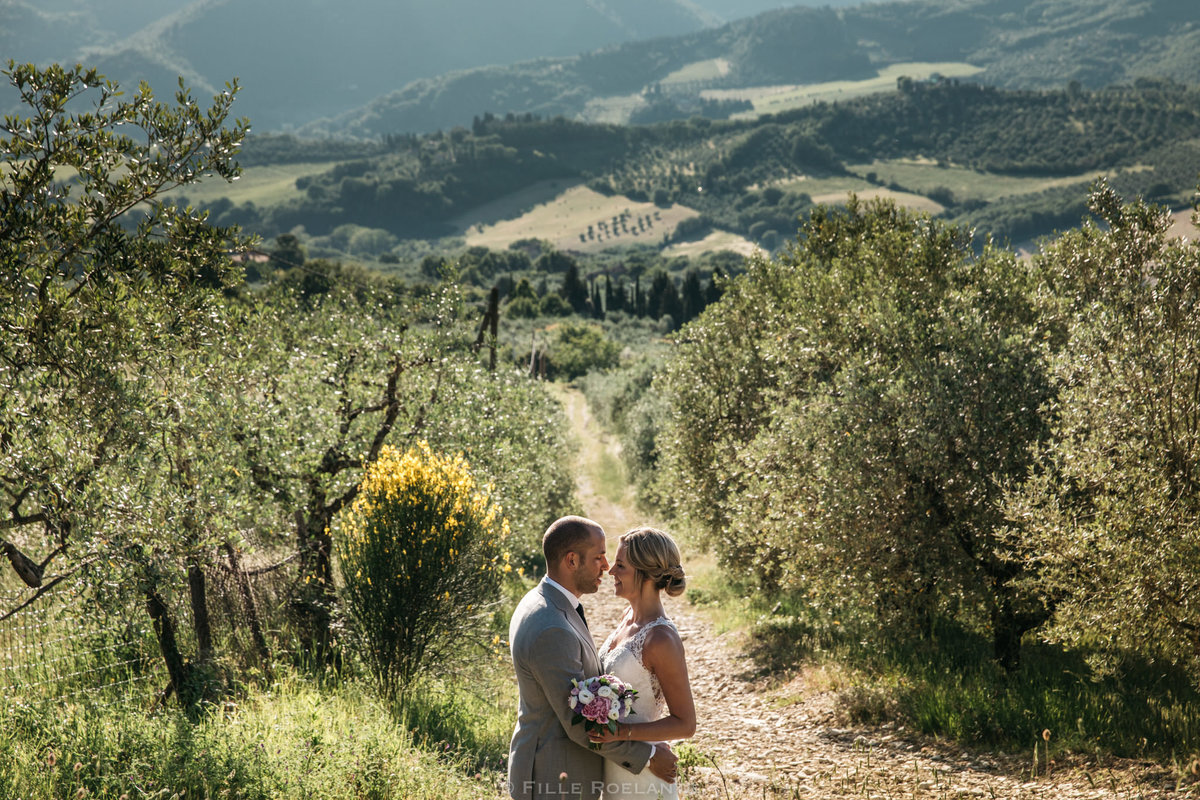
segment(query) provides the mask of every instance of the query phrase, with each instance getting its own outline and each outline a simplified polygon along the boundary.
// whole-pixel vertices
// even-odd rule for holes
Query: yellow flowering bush
[[[336,540],[345,601],[361,640],[363,655],[384,696],[400,700],[421,671],[459,655],[471,641],[485,642],[491,621],[487,606],[498,598],[502,575],[511,570],[505,545],[509,534],[508,523],[488,494],[490,487],[478,486],[464,458],[437,454],[423,441],[405,453],[388,445],[368,468],[355,500],[341,520]]]

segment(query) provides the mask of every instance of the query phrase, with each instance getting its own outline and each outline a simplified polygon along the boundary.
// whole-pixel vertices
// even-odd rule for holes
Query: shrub
[[[1127,204],[1103,181],[1091,195],[1091,208],[1106,225],[1089,223],[1061,237],[1038,258],[1045,286],[1047,329],[1065,336],[1051,364],[1061,388],[1051,437],[1039,451],[1038,470],[1005,497],[1005,511],[1012,524],[1011,539],[1021,557],[1039,564],[1029,577],[1033,589],[1056,609],[1048,637],[1074,646],[1096,648],[1098,660],[1110,667],[1141,657],[1158,664],[1173,663],[1200,677],[1200,610],[1195,601],[1200,589],[1200,357],[1200,252],[1194,244],[1167,237],[1170,218],[1162,210],[1139,201]]]
[[[501,574],[511,569],[503,547],[509,525],[483,488],[477,486],[465,461],[434,453],[424,441],[405,453],[387,445],[368,468],[359,493],[342,524],[337,542],[345,599],[362,641],[362,654],[384,697],[401,702],[423,667],[445,663],[461,652],[461,645],[490,630],[491,619],[484,608],[498,597]]]
[[[845,211],[815,211],[798,244],[774,260],[759,259],[687,328],[656,389],[670,404],[663,431],[656,437],[662,465],[680,509],[703,524],[725,567],[756,575],[766,588],[815,593],[834,601],[854,596],[886,623],[920,633],[941,615],[971,620],[994,631],[996,658],[1013,667],[1021,635],[1045,619],[1045,609],[1013,580],[1024,566],[994,538],[1004,520],[995,507],[1001,481],[1021,479],[1029,463],[1029,447],[1046,434],[1039,410],[1051,397],[1027,291],[1028,265],[1009,254],[987,249],[977,257],[965,232],[911,214],[887,202],[851,202]]]
[[[507,303],[505,307],[505,314],[510,317],[527,319],[537,317],[540,312],[540,307],[538,301],[525,296],[518,296]]]
[[[550,293],[542,297],[539,304],[538,311],[539,315],[549,317],[558,317],[567,316],[573,313],[573,310],[567,302],[559,295],[555,293]]]
[[[558,327],[557,335],[550,352],[551,369],[553,376],[568,379],[579,377],[593,370],[602,370],[617,366],[620,354],[620,345],[606,337],[602,328],[593,324],[568,322]]]

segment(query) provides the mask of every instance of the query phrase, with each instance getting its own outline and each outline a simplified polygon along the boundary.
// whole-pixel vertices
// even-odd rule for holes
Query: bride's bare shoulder
[[[662,663],[667,660],[680,661],[684,660],[684,648],[681,636],[675,626],[670,624],[657,625],[647,632],[642,651],[643,662],[649,665],[653,663]]]

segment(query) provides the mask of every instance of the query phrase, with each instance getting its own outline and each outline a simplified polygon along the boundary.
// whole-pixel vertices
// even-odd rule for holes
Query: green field
[[[777,113],[803,107],[821,101],[843,100],[896,89],[897,78],[904,76],[920,81],[936,75],[953,78],[972,76],[983,69],[964,62],[906,62],[885,67],[875,77],[853,81],[836,81],[808,84],[767,86],[725,90],[706,90],[701,93],[702,98],[717,100],[747,100],[754,104],[754,110],[735,115],[734,119],[752,119],[760,114]]]
[[[808,194],[815,203],[834,205],[844,204],[849,193],[853,192],[861,199],[871,199],[881,197],[892,199],[899,205],[914,210],[936,215],[944,211],[944,206],[918,193],[893,190],[875,185],[854,175],[849,176],[815,177],[804,176],[789,178],[776,184],[779,188]]]
[[[722,77],[728,74],[730,70],[730,62],[723,58],[715,58],[690,64],[667,75],[659,83],[666,86],[690,83],[690,82],[711,80]]]
[[[873,172],[882,183],[894,183],[916,192],[926,192],[939,188],[950,189],[959,201],[976,200],[991,202],[1004,197],[1036,193],[1047,189],[1091,181],[1106,173],[1100,171],[1066,176],[1013,176],[982,172],[954,165],[942,166],[930,159],[894,159],[846,166],[850,172],[863,177]]]
[[[641,93],[634,94],[592,98],[586,104],[580,115],[582,120],[593,123],[624,125],[628,123],[633,113],[647,104]]]
[[[252,202],[260,206],[279,204],[303,195],[296,187],[296,180],[301,177],[325,172],[334,165],[329,162],[319,162],[247,167],[236,181],[228,183],[218,177],[209,178],[182,191],[193,205],[204,206],[224,197],[236,204]]]

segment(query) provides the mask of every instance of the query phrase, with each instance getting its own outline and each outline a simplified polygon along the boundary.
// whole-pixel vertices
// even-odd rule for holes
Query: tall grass
[[[784,673],[804,665],[820,665],[840,676],[829,684],[839,692],[839,710],[848,723],[872,724],[893,721],[925,734],[946,737],[966,744],[1024,753],[1036,743],[1044,752],[1151,758],[1162,762],[1186,764],[1200,754],[1200,690],[1186,673],[1163,664],[1131,659],[1116,669],[1095,667],[1087,654],[1036,642],[1026,643],[1020,668],[1008,674],[991,659],[990,641],[985,634],[943,622],[928,636],[907,636],[870,627],[848,609],[818,610],[796,598],[767,598],[711,571],[694,580],[688,596],[695,604],[721,608],[722,627],[748,630],[749,649],[763,674]]]
[[[467,713],[455,718],[476,749],[433,745],[434,736],[399,725],[389,710],[354,683],[323,685],[292,675],[265,690],[215,708],[197,723],[176,711],[151,713],[136,705],[25,706],[0,708],[0,797],[33,800],[70,797],[244,798],[248,800],[362,798],[498,798],[501,774],[491,757],[485,770],[475,753],[493,752],[496,741],[474,731],[478,720]]]

